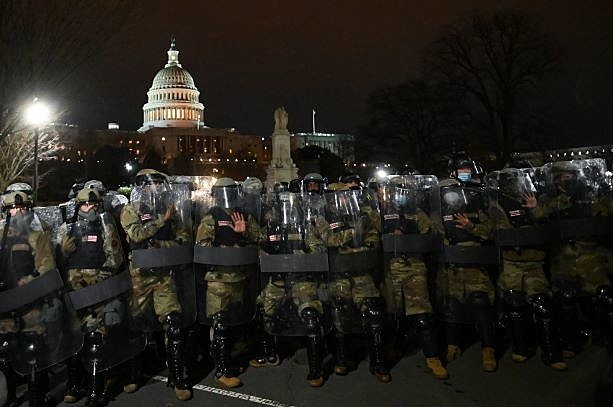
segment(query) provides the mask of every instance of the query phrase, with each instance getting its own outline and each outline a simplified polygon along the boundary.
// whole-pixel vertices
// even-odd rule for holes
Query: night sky
[[[565,53],[558,72],[552,79],[551,92],[555,100],[553,115],[561,130],[560,138],[571,144],[612,142],[613,104],[613,15],[611,2],[514,1],[498,2],[484,0],[344,1],[295,0],[283,1],[177,1],[149,1],[122,31],[120,40],[79,69],[71,82],[78,91],[75,98],[68,102],[69,120],[87,128],[105,128],[107,122],[119,122],[122,129],[136,130],[142,123],[142,106],[146,101],[146,93],[156,72],[164,66],[171,35],[175,34],[181,63],[192,75],[201,94],[200,100],[205,106],[206,123],[213,127],[234,127],[242,133],[269,135],[273,130],[273,108],[284,105],[289,113],[289,129],[294,132],[311,130],[311,108],[316,108],[317,130],[324,132],[354,132],[363,121],[366,96],[379,85],[400,82],[418,73],[421,49],[436,37],[443,27],[474,9],[489,11],[510,8],[536,13],[544,18],[545,27]]]

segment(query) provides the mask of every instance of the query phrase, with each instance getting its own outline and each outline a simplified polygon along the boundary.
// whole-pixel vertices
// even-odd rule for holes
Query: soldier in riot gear
[[[152,308],[158,321],[166,332],[167,360],[169,371],[168,385],[174,388],[175,396],[180,400],[188,400],[192,394],[186,375],[185,346],[183,336],[183,326],[189,323],[187,313],[179,298],[175,277],[180,275],[180,265],[190,263],[193,254],[174,251],[172,249],[184,248],[189,250],[192,246],[190,219],[183,219],[179,217],[180,202],[176,202],[166,175],[150,168],[137,172],[136,185],[132,191],[131,202],[122,209],[120,220],[131,247],[130,262],[130,272],[133,288],[130,303],[133,318],[146,320]],[[136,391],[138,377],[130,377],[129,382],[124,388],[127,393]],[[167,254],[170,249],[172,255]]]
[[[484,371],[493,372],[497,369],[494,345],[494,288],[487,269],[487,264],[496,264],[498,260],[497,252],[494,247],[482,247],[489,241],[492,228],[491,221],[486,213],[485,191],[481,184],[475,183],[476,165],[466,153],[456,153],[449,161],[450,178],[439,182],[441,198],[443,227],[445,232],[445,287],[438,287],[443,293],[442,311],[444,315],[446,335],[448,345],[447,354],[447,363],[460,356],[459,339],[459,324],[476,323],[481,338],[482,348],[482,366]]]
[[[197,261],[207,266],[204,277],[206,288],[204,303],[206,319],[212,320],[211,353],[216,366],[215,380],[226,387],[233,388],[242,384],[230,362],[230,355],[233,327],[245,324],[251,320],[255,312],[255,301],[251,304],[247,304],[249,291],[257,291],[257,271],[255,267],[257,260],[257,250],[253,250],[254,258],[249,250],[239,250],[245,246],[257,244],[259,240],[259,226],[255,216],[239,203],[240,189],[232,178],[219,178],[211,189],[213,205],[201,219],[197,230],[196,245],[211,249],[211,257]],[[232,259],[219,249],[231,249],[235,248],[238,258],[245,254],[245,259],[232,264]]]
[[[444,381],[450,376],[439,358],[437,327],[430,299],[426,255],[440,251],[442,229],[439,221],[440,215],[439,195],[437,186],[438,180],[433,176],[410,175],[392,177],[389,181],[381,186],[380,196],[386,271],[385,280],[388,308],[396,314],[399,320],[405,318],[410,322],[415,324],[426,360],[426,365],[435,377]]]
[[[326,194],[327,205],[326,216],[330,229],[327,235],[327,243],[329,247],[330,269],[330,291],[333,308],[337,352],[336,357],[335,374],[346,375],[353,366],[350,347],[346,339],[347,334],[364,333],[368,336],[371,372],[380,381],[385,383],[392,380],[383,356],[383,320],[385,308],[383,299],[373,279],[379,271],[378,253],[381,229],[381,221],[377,206],[370,201],[370,195],[355,184],[355,179],[346,179],[355,189],[344,183],[329,184]]]
[[[359,174],[348,172],[339,177],[339,182],[344,184],[346,185],[350,188],[361,188],[364,186],[359,175]]]
[[[530,334],[536,327],[536,336],[541,349],[541,357],[544,363],[556,370],[566,370],[567,366],[562,357],[561,349],[556,327],[550,286],[544,271],[546,256],[544,245],[554,238],[550,229],[540,225],[533,212],[537,205],[536,192],[528,171],[524,169],[507,168],[493,173],[488,178],[488,188],[493,192],[489,212],[497,230],[496,240],[502,251],[502,268],[497,280],[498,295],[501,300],[505,323],[509,329],[512,341],[512,360],[519,363],[525,362],[531,354]]]
[[[77,222],[63,224],[59,230],[59,239],[61,252],[65,258],[68,285],[74,290],[72,301],[80,316],[82,329],[85,336],[85,344],[80,355],[75,355],[68,360],[68,382],[64,402],[75,403],[85,393],[80,381],[83,376],[81,359],[84,359],[88,376],[86,393],[89,405],[104,405],[107,401],[107,386],[106,370],[115,363],[119,363],[141,350],[144,345],[144,340],[140,341],[141,346],[134,346],[134,342],[130,342],[128,332],[119,330],[119,326],[125,323],[125,293],[131,286],[130,278],[127,273],[117,274],[124,261],[123,252],[116,227],[109,215],[102,211],[102,199],[97,189],[84,188],[76,195],[77,213]],[[116,358],[121,354],[125,356],[124,360]],[[104,289],[104,296],[99,294]]]
[[[611,209],[607,189],[603,184],[606,165],[602,159],[564,161],[549,163],[544,168],[548,190],[542,197],[533,211],[538,218],[548,219],[556,225],[559,233],[558,241],[550,246],[549,250],[551,279],[555,302],[560,316],[560,335],[564,358],[572,358],[581,347],[578,322],[578,305],[588,318],[592,328],[594,342],[612,343],[613,339],[613,301],[611,285],[608,275],[612,267],[606,244],[610,238],[609,218]]]
[[[8,359],[8,364],[21,375],[26,375],[28,380],[28,398],[30,406],[44,406],[47,389],[47,378],[46,369],[63,360],[80,347],[82,338],[78,330],[71,331],[71,321],[66,306],[58,290],[64,285],[57,271],[50,237],[42,228],[40,222],[32,210],[32,199],[26,193],[18,191],[5,194],[2,198],[2,208],[7,216],[0,228],[1,243],[0,254],[0,340],[2,344],[0,357]],[[8,372],[8,377],[12,378],[12,373]],[[63,341],[57,343],[59,336]]]
[[[266,285],[258,298],[258,331],[260,348],[256,357],[249,362],[252,367],[276,366],[279,362],[274,336],[299,336],[306,337],[309,368],[307,379],[310,387],[320,387],[324,384],[323,365],[324,334],[331,329],[328,306],[322,292],[326,280],[325,275],[328,265],[324,235],[328,227],[324,219],[323,206],[323,199],[320,193],[323,179],[319,174],[310,174],[308,183],[302,183],[304,190],[302,194],[289,191],[278,191],[269,196],[270,211],[267,215],[266,238],[263,242],[260,257],[260,269],[267,278]]]

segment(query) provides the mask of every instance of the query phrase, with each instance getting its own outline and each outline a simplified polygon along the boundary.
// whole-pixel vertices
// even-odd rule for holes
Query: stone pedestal
[[[267,170],[266,186],[267,190],[271,190],[275,183],[284,182],[289,182],[293,179],[297,178],[297,173],[298,169],[291,159],[291,136],[286,127],[287,123],[287,114],[283,108],[280,108],[275,111],[275,129],[272,135],[272,158]]]

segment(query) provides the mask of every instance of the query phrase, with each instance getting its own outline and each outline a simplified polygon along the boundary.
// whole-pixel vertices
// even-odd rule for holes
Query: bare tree
[[[31,181],[28,179],[23,179],[26,172],[34,163],[34,137],[29,132],[24,130],[9,135],[0,141],[0,191],[5,191],[6,187],[13,182],[20,180]],[[57,152],[59,141],[58,133],[51,129],[40,133],[39,140],[39,160],[44,160],[52,158]],[[42,174],[40,178],[43,180],[46,174]]]
[[[0,140],[22,127],[19,114],[27,102],[31,101],[34,96],[43,96],[58,92],[58,88],[88,59],[104,50],[124,26],[137,6],[137,1],[127,0],[84,1],[79,0],[1,0],[0,5]]]
[[[436,170],[437,157],[445,153],[449,146],[447,138],[457,125],[461,116],[456,97],[447,86],[441,83],[433,83],[420,79],[412,79],[400,84],[385,86],[374,91],[368,98],[366,116],[369,122],[360,130],[361,142],[367,146],[378,147],[374,149],[366,148],[368,152],[376,151],[382,155],[376,159],[394,160],[398,163],[407,163],[423,172]]]
[[[495,154],[500,164],[506,162],[515,150],[520,139],[531,137],[529,133],[534,127],[534,117],[529,120],[524,119],[532,110],[532,100],[538,99],[538,93],[546,76],[558,61],[558,53],[543,30],[539,19],[532,15],[515,11],[507,11],[491,15],[475,12],[448,28],[427,50],[425,61],[426,70],[462,93],[465,105],[469,113],[472,126],[471,136]],[[529,129],[522,124],[531,122]]]

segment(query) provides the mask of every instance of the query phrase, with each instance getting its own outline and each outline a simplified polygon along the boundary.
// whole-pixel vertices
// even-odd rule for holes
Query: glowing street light
[[[128,162],[126,163],[125,164],[125,168],[127,172],[131,172],[133,170],[133,166]]]
[[[388,174],[386,173],[388,172],[383,169],[379,169],[376,173],[376,177],[380,179],[382,179],[386,178]]]
[[[27,123],[33,127],[34,133],[34,168],[33,185],[34,191],[33,196],[34,202],[37,202],[38,188],[38,163],[39,135],[40,127],[49,123],[51,114],[50,109],[42,102],[37,98],[35,98],[31,105],[25,110],[25,119]]]

